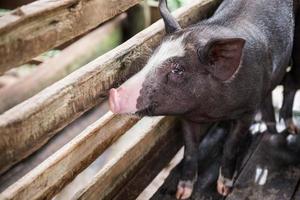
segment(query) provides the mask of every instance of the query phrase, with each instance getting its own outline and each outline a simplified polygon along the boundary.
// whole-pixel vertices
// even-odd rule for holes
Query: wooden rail
[[[33,2],[35,0],[20,0],[16,1],[6,0],[1,0],[0,4],[0,8],[9,9],[14,9],[20,6]]]
[[[7,200],[10,199],[19,200],[50,199],[75,177],[76,175],[90,164],[107,148],[139,120],[135,117],[115,115],[109,112],[96,122],[87,128],[79,135],[54,154],[14,184],[1,193],[1,197]]]
[[[113,156],[91,180],[83,190],[77,192],[72,199],[102,199],[112,194],[115,189],[129,179],[128,175],[134,171],[138,171],[138,167],[143,160],[157,143],[170,137],[179,138],[175,133],[170,131],[174,126],[175,118],[167,117],[144,118],[137,122],[138,119],[134,117],[114,115],[109,112],[103,117],[85,130],[78,136],[38,166],[17,182],[0,194],[1,198],[7,200],[23,200],[50,199],[75,177],[107,148],[112,145],[121,146],[118,151],[113,153]],[[116,145],[112,143],[116,141]]]
[[[115,47],[121,43],[121,23],[125,16],[120,16],[115,19],[108,22],[72,44],[61,52],[56,56],[47,60],[38,66],[36,71],[33,73],[21,78],[16,82],[0,89],[0,114],[12,107],[26,100],[48,86],[63,78],[72,72],[91,61],[100,55]]]
[[[13,67],[15,67],[28,61],[32,58],[37,56],[47,50],[62,44],[73,38],[82,34],[115,16],[123,12],[129,8],[137,4],[139,0],[114,1],[100,0],[49,0],[43,1],[39,0],[27,5],[21,7],[1,17],[0,18],[0,74]]]
[[[126,133],[128,139],[119,142],[124,142],[124,148],[119,151],[96,175],[86,187],[81,191],[76,194],[73,199],[86,199],[90,200],[97,199],[105,199],[114,189],[119,186],[126,177],[138,164],[147,153],[154,147],[156,143],[164,137],[174,125],[174,118],[161,117],[157,117],[153,118],[146,117],[139,122]],[[128,140],[130,137],[130,141]]]
[[[158,45],[164,33],[164,27],[161,20],[138,34],[130,40],[71,74],[62,80],[47,88],[35,96],[9,110],[0,116],[0,173],[2,173],[15,163],[26,157],[35,151],[49,140],[53,135],[93,106],[105,99],[109,88],[127,78],[144,65],[147,58],[146,54],[150,52],[152,48]],[[209,15],[218,4],[219,0],[198,0],[190,5],[177,10],[175,16],[183,27],[196,22]]]

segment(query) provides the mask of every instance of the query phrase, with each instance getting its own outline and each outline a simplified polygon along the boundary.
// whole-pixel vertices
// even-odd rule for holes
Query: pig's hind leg
[[[283,95],[284,97],[283,104],[280,112],[280,116],[284,121],[286,125],[286,126],[290,133],[299,133],[299,129],[295,124],[293,120],[293,105],[296,93],[299,88],[300,90],[300,14],[298,13],[296,18],[296,22],[295,33],[293,50],[292,57],[292,65],[291,69],[286,75],[283,81],[284,91]]]
[[[238,156],[241,152],[247,138],[248,131],[253,119],[253,114],[245,114],[245,116],[242,116],[241,119],[235,120],[232,122],[232,126],[230,132],[223,148],[223,153],[217,186],[218,193],[222,195],[222,196],[226,196],[230,193],[233,186],[234,174],[235,176]]]
[[[272,94],[270,93],[265,99],[262,104],[261,112],[262,114],[262,118],[265,123],[266,123],[267,129],[269,133],[274,134],[278,133],[276,127],[276,122],[274,109],[272,101]]]
[[[295,124],[293,120],[293,105],[296,93],[298,89],[297,87],[297,83],[293,80],[293,76],[290,72],[293,72],[291,71],[286,75],[286,76],[283,83],[284,87],[283,98],[283,102],[282,107],[280,111],[280,118],[284,120],[286,126],[289,132],[295,134],[299,133],[299,129]]]

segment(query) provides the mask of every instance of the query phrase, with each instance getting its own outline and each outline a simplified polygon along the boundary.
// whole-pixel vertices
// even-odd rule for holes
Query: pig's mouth
[[[145,108],[141,109],[138,110],[135,114],[141,117],[146,116],[154,116],[155,114],[154,115],[155,111],[155,107],[156,108],[158,104],[155,102]]]
[[[151,95],[148,87],[143,87],[145,77],[144,73],[140,75],[136,75],[131,78],[124,83],[118,88],[111,88],[109,92],[109,103],[110,109],[113,113],[118,114],[135,114],[141,116],[154,116],[157,110],[158,104],[157,100],[153,99],[153,92],[151,89]]]

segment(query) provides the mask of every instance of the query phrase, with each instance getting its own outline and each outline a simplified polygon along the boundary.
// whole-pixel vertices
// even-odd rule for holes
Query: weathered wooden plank
[[[264,148],[265,142],[260,142],[259,146],[255,151],[253,155],[244,169],[241,173],[237,180],[233,192],[225,200],[255,200],[259,199],[272,200],[290,200],[296,188],[300,175],[300,168],[292,166],[288,168],[277,168],[271,165],[273,163],[268,161],[268,153]]]
[[[56,56],[47,60],[38,66],[35,71],[27,76],[21,78],[16,82],[0,89],[0,114],[12,107],[31,97],[43,89],[68,75],[69,74],[104,53],[114,48],[121,43],[122,38],[121,33],[121,21],[125,18],[121,16],[107,23],[85,36],[62,51]]]
[[[56,132],[60,130],[83,113],[98,103],[102,102],[106,98],[108,89],[117,83],[120,83],[131,75],[144,65],[147,59],[149,53],[153,47],[157,46],[164,32],[164,26],[161,20],[159,21],[116,48],[76,71],[71,74],[62,80],[47,88],[33,97],[0,115],[0,173],[2,173],[15,163],[34,152],[52,137]],[[219,2],[218,0],[198,0],[188,6],[180,9],[174,14],[183,27],[196,22],[200,19],[205,17],[215,9]]]
[[[176,153],[182,146],[182,136],[180,130],[177,128],[170,131],[158,142],[135,168],[137,169],[133,171],[134,175],[127,177],[130,180],[125,184],[111,192],[112,193],[111,197],[105,199],[122,200],[132,200],[136,199],[139,195],[149,184],[162,169],[167,166],[170,161]]]
[[[125,199],[128,200],[133,200],[138,198],[142,200],[146,199],[145,196],[140,196],[140,194],[143,190],[148,189],[150,182],[152,183],[154,178],[162,179],[160,177],[156,177],[163,168],[170,168],[169,162],[178,151],[183,144],[181,130],[180,126],[175,129],[167,135],[162,144],[158,144],[157,147],[152,148],[153,153],[150,158],[146,158],[141,167],[137,167],[139,169],[127,184],[123,185],[121,189],[115,192],[114,198],[110,198],[108,199],[121,200]],[[210,125],[208,124],[203,124],[201,132],[206,132]]]
[[[0,91],[2,88],[15,83],[18,81],[18,77],[13,76],[9,75],[3,75],[5,76],[0,76]]]
[[[136,117],[115,115],[110,112],[96,122],[87,128],[79,135],[66,145],[26,175],[21,179],[1,193],[4,199],[24,200],[43,199],[50,199],[77,175],[81,171],[89,165],[95,159],[108,147],[137,122],[138,118]]]
[[[296,189],[294,194],[291,200],[300,200],[300,179],[299,179],[297,187],[297,189]]]
[[[20,6],[33,2],[35,0],[18,0],[14,1],[8,0],[1,0],[0,3],[0,8],[9,9],[14,9]]]
[[[21,7],[4,16],[0,17],[0,58],[0,74],[9,69],[15,67],[28,61],[32,58],[37,56],[47,50],[57,46],[77,36],[82,34],[113,17],[123,12],[138,3],[140,1],[138,0],[109,1],[103,0],[48,0],[44,1],[36,1],[30,4]]]
[[[137,198],[134,199],[139,200],[150,199],[164,183],[166,179],[170,174],[173,169],[181,162],[184,156],[184,147],[182,147],[176,154],[172,159],[165,167],[165,168],[161,170],[159,173],[145,189],[141,192]]]
[[[127,138],[130,138],[130,141],[126,140],[123,140],[124,144],[126,144],[122,150],[116,154],[116,152],[114,156],[96,175],[97,176],[91,178],[91,182],[81,191],[80,191],[71,199],[102,199],[107,198],[116,187],[120,186],[129,173],[140,163],[145,155],[157,144],[159,140],[163,138],[174,125],[174,118],[166,117],[146,117],[141,120],[126,133]]]
[[[98,120],[103,116],[109,111],[108,104],[107,102],[104,102],[90,110],[80,117],[75,120],[47,142],[47,143],[36,152],[20,162],[16,164],[6,172],[0,176],[0,193],[16,182],[47,159],[53,154],[64,146],[85,130],[89,126]]]

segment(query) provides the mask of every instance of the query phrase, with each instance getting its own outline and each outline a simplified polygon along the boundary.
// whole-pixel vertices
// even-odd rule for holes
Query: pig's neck
[[[211,111],[205,111],[205,109],[200,108],[196,108],[193,110],[181,116],[183,118],[190,121],[197,123],[201,123],[216,122],[220,121],[236,119],[243,115],[248,110],[253,110],[253,108],[251,107],[244,107],[244,109],[231,109],[230,111],[225,108],[226,109],[222,109],[222,107],[218,106],[216,106],[216,112],[209,110]]]

